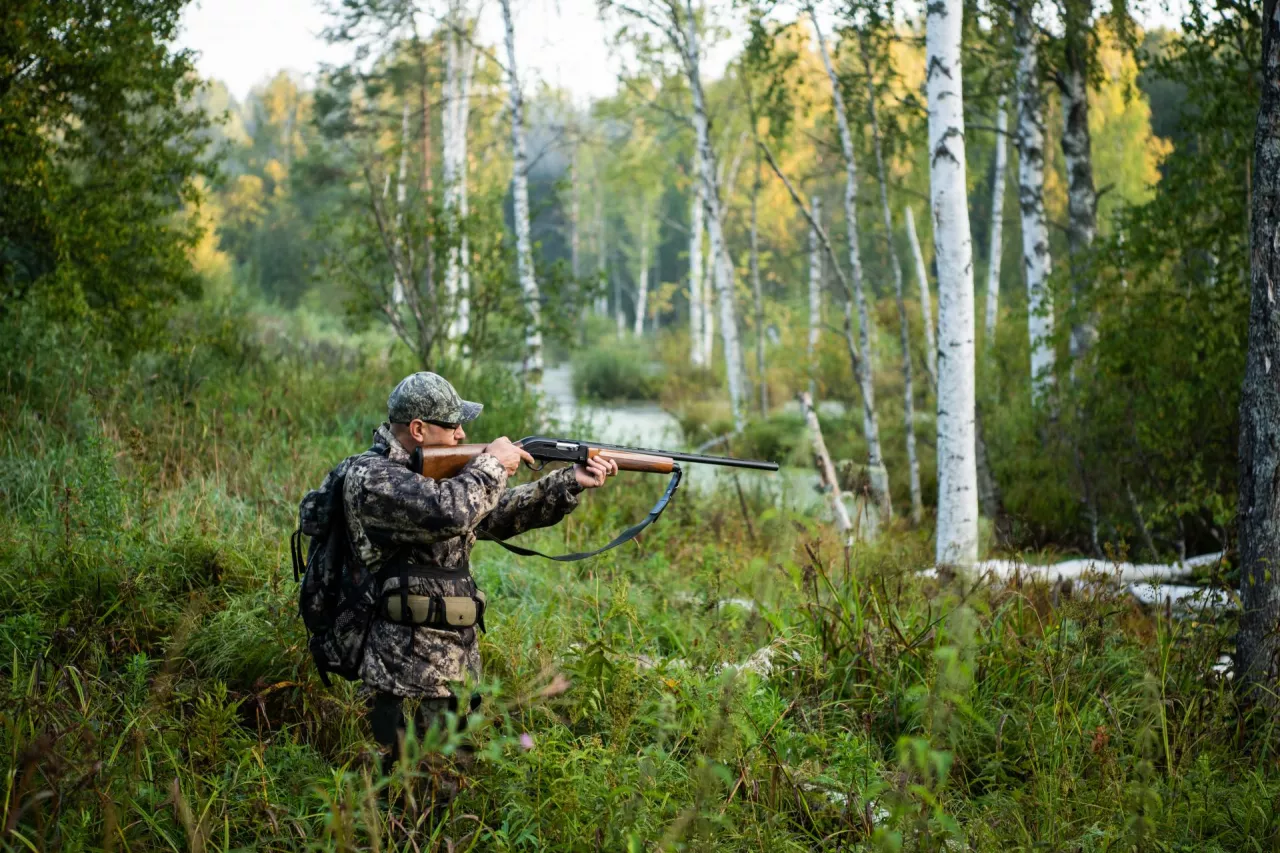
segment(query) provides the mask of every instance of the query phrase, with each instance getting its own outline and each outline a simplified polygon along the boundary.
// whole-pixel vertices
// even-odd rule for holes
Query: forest
[[[603,27],[618,75],[609,97],[589,97],[538,78],[523,24],[547,9],[531,0],[322,0],[325,42],[348,60],[268,75],[244,98],[197,70],[197,54],[179,45],[186,0],[10,0],[0,14],[0,722],[0,850],[497,850],[1263,851],[1280,849],[1280,360],[1280,17],[1275,0],[1187,0],[1176,8],[1074,0],[598,0],[576,4]],[[489,601],[467,731],[409,729],[402,761],[384,775],[359,682],[322,683],[309,651],[289,549],[301,499],[339,462],[368,448],[396,382],[419,369],[439,373],[485,407],[468,440],[550,435],[779,462],[779,473],[691,470],[660,520],[627,545],[582,562],[552,563],[477,543],[470,568]],[[561,525],[521,535],[517,544],[551,553],[592,550],[646,516],[666,480],[627,471],[590,493]],[[432,781],[473,748],[455,799],[436,809]]]

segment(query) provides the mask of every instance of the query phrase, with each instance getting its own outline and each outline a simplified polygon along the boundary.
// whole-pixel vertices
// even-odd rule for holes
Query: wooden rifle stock
[[[422,466],[419,472],[422,476],[434,479],[445,479],[455,476],[473,459],[480,455],[487,445],[474,444],[451,446],[427,447],[421,449]],[[620,470],[667,474],[672,472],[674,465],[673,458],[660,455],[593,447],[587,447],[588,458],[600,457],[614,461]]]

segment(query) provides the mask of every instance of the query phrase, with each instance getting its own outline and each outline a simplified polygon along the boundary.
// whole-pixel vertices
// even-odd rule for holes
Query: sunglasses
[[[454,423],[423,419],[416,419],[428,424],[430,424],[449,431],[455,431],[461,427],[462,423]],[[401,426],[409,426],[409,423],[405,423]]]

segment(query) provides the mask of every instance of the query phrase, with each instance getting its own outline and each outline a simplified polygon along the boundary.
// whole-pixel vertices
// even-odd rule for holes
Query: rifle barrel
[[[666,457],[679,462],[686,462],[756,470],[771,471],[779,471],[779,465],[774,462],[697,454],[684,453],[664,450],[630,447],[591,442],[586,444],[603,449],[649,454]]]

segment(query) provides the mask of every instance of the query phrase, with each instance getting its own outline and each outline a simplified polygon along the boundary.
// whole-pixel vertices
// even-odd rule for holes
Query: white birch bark
[[[992,191],[992,207],[989,238],[985,324],[985,345],[988,353],[993,348],[998,320],[1000,277],[1003,247],[1002,238],[1005,183],[1005,173],[1007,166],[1007,131],[1008,127],[1007,96],[1001,95],[998,102],[996,128],[994,173]]]
[[[843,500],[834,465],[826,448],[821,429],[814,407],[812,396],[806,392],[800,395],[800,402],[809,432],[822,489],[828,496],[837,530],[844,539],[845,548],[851,547],[853,539],[853,525]]]
[[[758,199],[761,186],[761,171],[760,156],[757,148],[755,159],[755,173],[752,189],[750,215],[750,272],[754,306],[754,312],[756,369],[759,383],[759,399],[761,416],[767,416],[769,409],[769,393],[766,369],[764,316],[764,302],[760,272],[758,216]]]
[[[933,322],[930,291],[927,269],[915,224],[913,209],[909,205],[905,209],[905,221],[908,238],[912,251],[920,293],[920,298],[926,347],[925,360],[926,373],[930,386],[937,390],[937,351],[935,329]]]
[[[1088,123],[1088,93],[1080,46],[1072,47],[1068,37],[1066,66],[1060,78],[1060,92],[1063,117],[1063,132],[1061,143],[1068,182],[1068,226],[1067,230],[1073,294],[1077,300],[1087,287],[1088,254],[1096,234],[1097,195],[1094,184],[1091,151],[1091,138]],[[1087,352],[1096,339],[1096,321],[1086,314],[1078,312],[1071,331],[1070,352],[1073,363]]]
[[[926,56],[931,208],[939,283],[939,348],[937,410],[938,503],[936,537],[936,562],[941,565],[971,567],[978,557],[978,506],[975,433],[974,295],[971,240],[966,190],[963,91],[961,62],[962,0],[936,0],[927,6],[926,31]]]
[[[638,292],[636,303],[634,325],[634,335],[639,336],[643,335],[647,308],[649,270],[650,238],[650,224],[647,214],[640,223],[639,246]]]
[[[873,498],[877,503],[882,519],[892,518],[892,506],[887,472],[882,455],[874,395],[874,356],[871,340],[870,318],[863,285],[857,222],[857,175],[851,134],[837,76],[815,10],[810,6],[809,11],[826,71],[832,88],[833,105],[845,164],[846,179],[844,201],[852,283],[858,314],[861,357],[857,378],[863,399],[864,436],[868,446],[868,472]]]
[[[901,264],[893,244],[893,224],[887,189],[887,175],[883,156],[881,135],[879,130],[875,88],[871,73],[871,58],[865,42],[861,42],[868,97],[868,112],[871,128],[883,219],[886,250],[890,259],[895,287],[895,293],[900,325],[900,343],[902,351],[902,368],[904,384],[904,422],[909,478],[912,524],[919,525],[923,519],[923,503],[916,443],[914,405],[913,375],[908,318],[904,298],[904,278]]]
[[[1047,219],[1044,203],[1044,119],[1038,68],[1036,29],[1032,17],[1034,0],[1020,0],[1015,9],[1015,33],[1017,113],[1016,140],[1019,157],[1018,172],[1023,264],[1028,300],[1028,330],[1031,352],[1031,386],[1033,403],[1042,402],[1053,383],[1054,353],[1050,339],[1053,325],[1053,310],[1049,284],[1051,260]]]
[[[817,350],[820,339],[822,297],[822,268],[820,238],[816,227],[811,226],[809,230],[809,262],[808,305],[809,311],[807,349],[808,394],[812,397],[816,397]],[[816,222],[821,222],[821,200],[816,195],[812,201],[812,219]]]
[[[703,342],[704,314],[705,310],[702,249],[704,225],[704,188],[701,175],[700,151],[695,151],[695,173],[690,215],[690,238],[689,251],[690,263],[689,276],[690,359],[693,366],[704,367],[708,365]]]
[[[407,176],[409,141],[409,106],[407,98],[402,107],[401,143],[398,164],[396,191],[395,250],[398,256],[403,252],[403,214],[407,201]],[[392,303],[397,306],[403,304],[406,300],[405,290],[399,276],[395,277],[392,289]]]
[[[713,267],[721,336],[724,352],[731,407],[735,431],[741,431],[745,422],[743,377],[741,370],[742,362],[734,299],[733,269],[722,261],[726,255],[720,197],[715,168],[715,157],[710,144],[710,130],[706,101],[701,79],[697,28],[691,0],[685,0],[686,33],[683,45],[683,58],[693,100],[694,125],[705,193],[704,202],[710,239],[710,257]]]
[[[579,146],[575,144],[571,164],[570,247],[571,275],[576,281],[581,273],[580,261],[581,253],[581,230],[580,225],[581,203],[581,185],[578,161],[579,157]]]
[[[465,220],[469,213],[468,172],[468,152],[470,97],[475,64],[474,47],[470,34],[466,3],[451,0],[448,12],[446,42],[446,78],[443,96],[442,129],[444,195],[443,200],[446,213],[455,220]],[[459,246],[450,251],[445,277],[446,293],[454,312],[448,335],[450,341],[466,337],[470,328],[469,244],[464,234]]]
[[[626,328],[626,320],[622,298],[621,281],[616,269],[612,275],[613,282],[614,306],[616,333],[617,338],[622,338]]]
[[[523,99],[520,88],[515,50],[515,39],[510,0],[500,0],[504,21],[510,95],[509,107],[512,132],[514,213],[517,249],[517,269],[526,314],[525,349],[523,361],[523,371],[535,378],[540,377],[543,369],[542,340],[540,325],[540,300],[533,262],[530,227],[528,188],[528,165],[524,131]]]
[[[596,259],[598,285],[601,289],[595,301],[595,314],[602,317],[607,314],[608,306],[608,296],[604,288],[608,273],[608,256],[606,234],[606,218],[604,214],[603,189],[597,181],[597,194],[595,207],[597,252]]]

